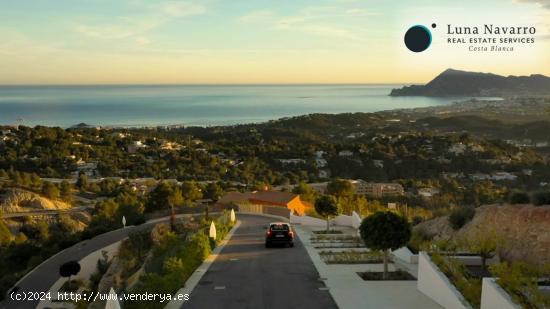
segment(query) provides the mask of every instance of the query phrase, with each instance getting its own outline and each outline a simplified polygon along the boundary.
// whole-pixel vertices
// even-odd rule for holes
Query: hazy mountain
[[[550,78],[541,74],[526,76],[509,76],[507,77],[489,73],[470,72],[451,69],[447,69],[427,84],[425,85],[414,85],[392,90],[390,96],[501,96],[505,95],[536,94],[550,94]]]

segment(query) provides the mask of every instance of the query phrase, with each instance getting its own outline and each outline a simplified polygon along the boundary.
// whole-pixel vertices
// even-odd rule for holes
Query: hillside
[[[519,260],[528,261],[537,264],[542,264],[550,262],[550,228],[550,206],[514,205],[486,205],[476,209],[476,214],[473,219],[458,231],[454,231],[450,226],[448,220],[448,216],[444,216],[427,221],[415,226],[415,229],[420,229],[436,239],[457,239],[473,230],[484,228],[495,230],[498,236],[506,240],[505,249],[501,254],[505,259],[512,261]]]
[[[6,189],[0,197],[0,212],[7,213],[24,212],[42,210],[48,210],[67,209],[71,207],[70,205],[64,202],[55,200],[51,200],[40,195],[26,190],[15,188]]]
[[[489,73],[470,72],[451,69],[447,69],[427,84],[425,85],[414,85],[392,90],[389,96],[430,96],[434,97],[441,96],[500,96],[529,94],[530,95],[550,93],[550,78],[543,75],[517,76],[509,76],[507,77]]]

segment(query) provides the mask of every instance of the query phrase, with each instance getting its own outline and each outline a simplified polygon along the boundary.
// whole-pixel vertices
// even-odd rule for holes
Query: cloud
[[[303,31],[312,34],[321,36],[325,36],[338,38],[342,38],[355,40],[359,38],[352,32],[346,29],[340,28],[334,26],[318,24],[311,25],[307,25],[299,29]]]
[[[254,11],[240,17],[239,17],[238,21],[241,23],[250,23],[264,21],[273,17],[273,12],[269,10],[260,10],[258,11]]]
[[[313,35],[335,38],[340,38],[354,40],[358,40],[360,37],[356,34],[357,30],[350,27],[348,22],[350,18],[371,15],[376,15],[376,13],[363,8],[350,8],[346,9],[332,6],[315,6],[305,8],[295,15],[280,17],[274,23],[274,29],[281,30],[297,31]],[[347,27],[341,25],[348,25]],[[346,22],[342,22],[344,19]]]
[[[369,16],[378,15],[378,13],[366,9],[360,8],[353,8],[345,11],[346,14],[350,16],[357,16],[355,17],[362,16]]]
[[[146,4],[134,3],[140,13],[133,15],[119,17],[113,21],[103,24],[79,24],[75,26],[75,31],[89,37],[101,39],[114,39],[135,38],[135,42],[139,45],[144,45],[145,41],[143,34],[160,26],[174,19],[204,14],[207,9],[202,5],[190,2],[172,1],[165,1],[154,5]]]
[[[168,16],[175,17],[182,17],[189,16],[198,15],[202,14],[206,12],[206,8],[202,5],[189,2],[169,1],[171,2],[161,3],[158,7],[160,11]]]

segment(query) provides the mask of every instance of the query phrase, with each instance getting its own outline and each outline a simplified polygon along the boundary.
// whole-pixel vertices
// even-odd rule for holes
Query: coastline
[[[406,97],[397,98],[389,96],[390,91],[398,85],[380,85],[376,84],[358,85],[339,84],[337,85],[264,85],[215,86],[207,85],[197,86],[191,85],[155,86],[98,86],[6,87],[0,88],[0,123],[4,125],[46,126],[68,128],[80,123],[107,128],[180,127],[213,127],[263,123],[276,120],[310,114],[334,114],[363,112],[368,113],[403,108],[424,107],[450,104],[469,97],[454,98]]]

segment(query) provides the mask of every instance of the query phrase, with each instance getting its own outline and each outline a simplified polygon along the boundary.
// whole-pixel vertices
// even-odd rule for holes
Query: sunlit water
[[[112,126],[141,126],[183,124],[204,126],[259,122],[286,117],[314,113],[371,112],[383,110],[444,105],[458,100],[458,98],[396,97],[387,96],[392,89],[402,85],[244,85],[228,86],[200,85],[156,85],[116,86],[0,86],[0,124],[22,124],[30,126],[41,125],[68,127],[82,122],[93,125]]]

